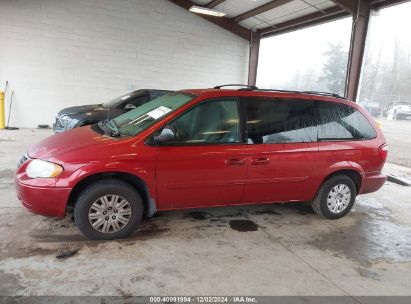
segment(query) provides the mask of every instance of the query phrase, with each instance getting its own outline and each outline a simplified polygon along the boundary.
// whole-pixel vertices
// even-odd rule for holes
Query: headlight
[[[69,124],[72,119],[72,118],[66,115],[64,115],[58,119],[61,121],[59,122],[63,125],[61,126],[65,126]]]
[[[54,163],[49,162],[37,159],[36,159],[32,161],[31,161],[27,167],[26,169],[26,173],[28,177],[33,178],[49,178],[56,177],[62,173],[63,169],[63,167]]]

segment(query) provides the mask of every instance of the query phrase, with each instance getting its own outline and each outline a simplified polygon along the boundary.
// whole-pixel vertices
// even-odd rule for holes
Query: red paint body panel
[[[311,181],[311,175],[318,159],[318,143],[290,143],[288,144],[272,144],[248,145],[247,154],[248,158],[247,183],[245,188],[243,201],[255,203],[270,202],[299,201],[309,200],[312,195],[312,191],[306,191]],[[259,163],[260,159],[266,161],[266,163]]]
[[[368,174],[367,172],[363,178],[359,194],[364,194],[374,192],[378,190],[383,186],[387,179],[386,175],[385,175],[380,172],[369,172]]]
[[[18,198],[26,208],[35,213],[47,216],[65,217],[66,205],[70,193],[72,189],[70,188],[47,188],[35,186],[30,186],[17,182],[15,186]]]
[[[159,209],[172,209],[193,208],[199,206],[203,207],[237,203],[241,202],[244,186],[246,182],[246,168],[245,151],[242,145],[221,145],[217,146],[188,146],[166,147],[159,147],[159,154],[156,162],[157,174],[158,205]],[[231,160],[238,160],[238,164],[231,165],[227,162]]]
[[[117,138],[98,134],[88,126],[51,136],[28,149],[29,158],[16,172],[16,192],[24,206],[34,212],[49,216],[64,216],[70,193],[74,187],[86,178],[95,174],[120,172],[137,176],[145,185],[151,198],[155,201],[157,210],[165,210],[215,206],[294,201],[307,201],[313,199],[322,182],[331,174],[341,170],[355,170],[361,177],[360,194],[376,191],[385,183],[385,177],[381,172],[385,161],[379,156],[378,148],[385,143],[384,136],[371,117],[357,105],[349,101],[328,97],[304,94],[255,91],[221,90],[187,90],[185,91],[199,96],[195,99],[135,137]],[[187,109],[204,100],[223,96],[253,96],[308,99],[347,104],[359,110],[371,123],[376,130],[378,136],[373,140],[279,144],[235,144],[192,146],[150,146],[144,143],[150,135]],[[64,169],[63,173],[56,178],[43,178],[31,179],[27,177],[25,170],[30,161],[37,158],[60,164]]]

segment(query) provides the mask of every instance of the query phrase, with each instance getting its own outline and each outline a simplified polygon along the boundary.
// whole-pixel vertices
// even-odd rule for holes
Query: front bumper
[[[25,207],[32,212],[46,216],[61,217],[65,216],[66,207],[70,193],[71,189],[69,188],[62,188],[50,186],[51,187],[29,185],[24,183],[16,177],[15,184],[18,199],[20,200],[24,207]]]
[[[363,177],[359,194],[364,194],[374,192],[378,190],[383,186],[387,179],[387,176],[379,172],[372,172],[370,173],[366,173]]]

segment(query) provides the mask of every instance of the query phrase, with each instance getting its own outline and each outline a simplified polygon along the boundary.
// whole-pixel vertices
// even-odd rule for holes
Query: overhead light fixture
[[[226,13],[212,9],[202,7],[200,6],[194,5],[189,8],[190,13],[191,12],[201,14],[209,15],[218,17],[222,17],[226,15]]]

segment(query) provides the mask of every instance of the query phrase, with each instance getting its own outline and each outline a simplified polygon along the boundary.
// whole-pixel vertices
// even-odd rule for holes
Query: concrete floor
[[[393,121],[382,117],[377,119],[377,120],[381,122],[382,129],[387,140],[389,147],[389,153],[388,160],[389,162],[409,167],[411,167],[411,119],[405,119]]]
[[[16,162],[24,152],[26,145],[50,134],[50,130],[0,131],[0,295],[239,295],[411,295],[411,188],[389,183],[376,193],[358,197],[353,211],[345,218],[335,221],[324,220],[314,215],[310,209],[298,204],[219,208],[196,210],[185,212],[165,212],[143,223],[133,236],[127,240],[103,242],[87,241],[82,238],[70,218],[60,220],[33,215],[21,207],[15,196],[12,177]],[[56,260],[56,255],[68,249],[79,249],[77,254],[64,260]]]

